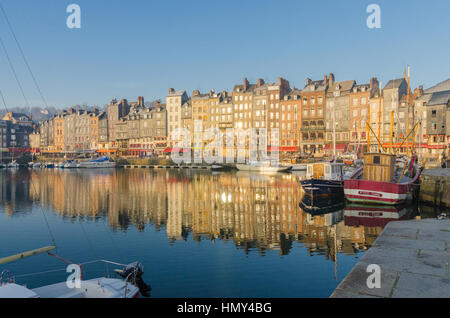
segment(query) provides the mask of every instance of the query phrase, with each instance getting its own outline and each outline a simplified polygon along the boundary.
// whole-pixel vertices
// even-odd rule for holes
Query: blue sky
[[[412,86],[422,85],[426,88],[450,77],[450,18],[450,1],[444,0],[425,1],[411,0],[381,1],[348,0],[344,1],[256,0],[167,0],[163,1],[141,0],[120,1],[116,0],[35,0],[0,0],[7,13],[49,106],[66,107],[77,104],[104,105],[115,97],[135,101],[140,94],[148,101],[160,98],[164,100],[169,87],[187,90],[190,95],[195,88],[202,91],[230,89],[246,77],[253,83],[261,76],[267,82],[274,82],[280,76],[287,78],[293,86],[303,88],[306,78],[319,79],[333,71],[337,80],[355,79],[358,83],[367,83],[373,75],[384,83],[393,78],[401,77],[406,66],[411,64]],[[44,106],[5,23],[4,17],[0,14],[0,35],[5,42],[24,87],[25,93],[32,106]],[[26,105],[3,53],[0,48],[0,85],[9,107]],[[82,9],[81,29],[68,29],[66,7],[76,2]],[[381,29],[368,29],[366,8],[371,2],[381,6]]]

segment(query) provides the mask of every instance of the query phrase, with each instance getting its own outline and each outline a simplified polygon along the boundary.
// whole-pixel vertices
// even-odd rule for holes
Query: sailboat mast
[[[366,122],[367,138],[367,153],[370,153],[371,141],[370,137],[370,133],[371,133],[369,128],[370,126],[370,113],[371,107],[369,102],[368,107],[368,121]]]
[[[407,91],[407,115],[406,132],[410,131],[409,130],[409,118],[410,106],[409,108],[410,102],[410,67],[408,64],[408,75],[407,82],[408,86]],[[407,142],[409,147],[409,142],[410,138],[408,138]],[[409,148],[406,149],[408,149],[408,154],[409,152]]]
[[[381,114],[382,92],[382,83],[380,80],[379,95],[379,99],[378,116],[378,135],[381,140],[383,140],[382,136],[381,135],[381,118],[382,118]],[[379,146],[379,152],[381,152],[381,148]]]
[[[335,115],[335,111],[333,111],[333,149],[334,161],[336,161],[336,128]]]

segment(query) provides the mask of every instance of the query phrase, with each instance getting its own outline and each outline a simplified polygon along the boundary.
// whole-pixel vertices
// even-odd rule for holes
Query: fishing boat
[[[113,161],[107,156],[99,158],[87,161],[82,161],[78,162],[77,167],[78,168],[114,168],[117,164]]]
[[[151,288],[142,280],[143,270],[143,266],[138,261],[127,265],[117,263],[105,260],[97,260],[89,263],[99,262],[107,264],[111,264],[122,267],[113,271],[119,278],[102,277],[86,280],[79,276],[78,287],[74,282],[69,280],[32,289],[16,283],[12,275],[5,269],[0,275],[0,298],[138,298],[140,294],[145,297],[149,297]],[[54,246],[49,246],[2,258],[0,258],[0,264],[8,263],[20,260],[27,257],[44,253],[57,257],[67,263],[69,262],[49,252],[57,248]],[[82,265],[78,265],[80,269]]]
[[[265,161],[261,162],[249,162],[245,164],[236,164],[236,168],[241,171],[250,171],[266,173],[283,172],[284,172],[288,171],[292,169],[292,165],[281,165],[273,163],[269,161]]]
[[[393,121],[394,113],[391,111],[391,128],[389,149],[384,149],[379,137],[375,135],[368,122],[366,124],[368,131],[368,148],[370,151],[370,131],[374,134],[378,143],[378,152],[369,152],[364,154],[364,162],[363,166],[344,182],[344,189],[345,197],[351,202],[356,202],[374,204],[380,204],[395,205],[403,203],[414,195],[418,189],[421,170],[417,164],[417,160],[416,156],[412,155],[415,138],[419,122],[417,122],[400,144],[400,148],[406,141],[410,141],[412,133],[411,148],[408,145],[407,158],[403,157],[399,160],[399,156],[392,151]]]
[[[307,195],[323,195],[336,194],[343,195],[343,187],[344,183],[343,172],[343,168],[344,164],[335,162],[322,162],[318,163],[312,163],[307,165],[306,180],[300,181],[303,189]]]
[[[396,166],[396,155],[387,153],[366,153],[364,156],[364,166],[357,171],[352,177],[344,181],[344,192],[347,199],[352,202],[357,202],[394,205],[403,203],[410,197],[417,188],[421,171],[415,163],[415,156],[411,159],[408,165],[404,165],[403,169]]]

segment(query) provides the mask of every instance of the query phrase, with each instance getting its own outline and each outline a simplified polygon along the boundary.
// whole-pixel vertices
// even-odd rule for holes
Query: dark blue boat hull
[[[343,181],[326,180],[314,179],[310,179],[308,180],[304,180],[300,182],[306,194],[313,196],[328,195],[332,194],[335,195],[340,195],[340,194],[344,195],[343,189],[344,183]]]

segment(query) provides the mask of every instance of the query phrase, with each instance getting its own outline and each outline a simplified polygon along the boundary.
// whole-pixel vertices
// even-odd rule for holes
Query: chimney
[[[335,78],[333,73],[330,73],[329,76],[329,85],[333,85],[335,81]]]
[[[142,107],[144,106],[144,98],[142,96],[138,96],[138,105]]]
[[[244,78],[244,83],[243,87],[244,91],[248,91],[247,90],[249,87],[249,83],[247,79],[248,78]]]
[[[323,85],[327,85],[328,79],[327,74],[326,76],[325,74],[324,79]]]
[[[264,80],[261,78],[260,77],[257,81],[257,86],[258,88],[262,86],[263,84],[264,86]]]
[[[173,93],[174,93],[175,90],[173,88],[169,88],[169,95]]]
[[[308,78],[306,80],[306,85],[310,85],[312,81],[310,80],[312,79]]]
[[[378,88],[379,87],[379,83],[376,77],[372,77],[370,80],[370,89]]]
[[[414,98],[416,98],[420,97],[424,94],[423,90],[423,86],[422,85],[420,86],[414,90]]]
[[[156,107],[160,105],[162,103],[158,100],[157,100],[155,101],[154,102],[154,107]]]

